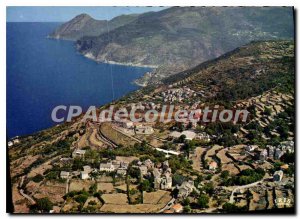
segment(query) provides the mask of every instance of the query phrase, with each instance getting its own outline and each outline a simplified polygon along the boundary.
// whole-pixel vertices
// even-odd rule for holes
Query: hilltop
[[[87,14],[81,14],[67,22],[59,26],[53,33],[49,34],[49,38],[68,40],[75,41],[79,39],[84,36],[98,36],[109,31],[126,24],[136,19],[138,15],[135,14],[118,16],[110,20],[97,20],[93,18]]]

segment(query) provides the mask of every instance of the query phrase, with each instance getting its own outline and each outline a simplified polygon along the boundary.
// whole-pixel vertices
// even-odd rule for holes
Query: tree
[[[178,143],[184,143],[186,138],[186,135],[181,135],[178,139]]]
[[[37,199],[36,204],[37,209],[43,212],[50,212],[48,211],[52,210],[53,206],[53,203],[47,198],[49,197],[44,197],[46,198]]]
[[[81,194],[75,197],[75,201],[81,204],[84,204],[88,198],[88,196],[84,194]]]
[[[183,207],[183,213],[190,213],[191,212],[191,208],[190,205],[187,205]]]
[[[94,184],[90,186],[89,191],[92,195],[93,194],[97,192],[97,185],[95,182]]]
[[[37,183],[42,181],[44,178],[41,174],[38,174],[32,178],[33,181]]]
[[[209,197],[207,195],[203,194],[201,194],[198,199],[198,204],[200,208],[207,208],[208,206],[209,201]]]
[[[272,112],[270,108],[266,107],[265,106],[264,113],[265,115],[270,116]]]
[[[246,206],[240,207],[239,207],[234,204],[229,203],[225,203],[223,206],[223,210],[227,213],[239,213],[243,211],[246,211],[247,209],[247,207]]]
[[[206,183],[203,187],[204,190],[207,194],[212,195],[214,191],[214,187],[212,182],[208,182],[210,183]]]
[[[150,180],[145,179],[147,180],[143,180],[140,184],[140,190],[143,191],[149,191],[151,189],[151,185],[149,181]]]
[[[229,175],[229,171],[225,170],[226,171],[222,171],[220,175],[222,177],[220,178],[227,179],[228,179]]]

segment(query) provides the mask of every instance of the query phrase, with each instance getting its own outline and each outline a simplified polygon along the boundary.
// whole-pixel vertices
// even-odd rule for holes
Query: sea
[[[133,81],[152,69],[147,68],[99,63],[88,59],[77,52],[72,41],[57,40],[46,38],[61,23],[29,23],[23,22],[21,23],[7,22],[7,61],[6,84],[6,116],[7,138],[18,136],[28,135],[55,125],[51,118],[51,113],[54,107],[60,105],[76,105],[86,109],[90,106],[100,106],[117,99],[139,88]]]

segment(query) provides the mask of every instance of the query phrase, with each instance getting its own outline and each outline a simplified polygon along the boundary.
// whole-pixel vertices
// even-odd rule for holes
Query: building
[[[123,120],[125,121],[120,121],[120,125],[124,128],[130,129],[128,128],[133,128],[134,126],[133,122],[128,120]]]
[[[268,150],[268,154],[269,158],[273,159],[274,158],[275,148],[274,146],[269,145],[267,146]]]
[[[170,174],[166,174],[161,178],[160,183],[160,189],[165,190],[172,189],[172,176],[171,178]]]
[[[288,164],[284,164],[280,166],[280,169],[282,170],[286,170],[290,167],[289,166]]]
[[[89,174],[87,172],[83,171],[81,171],[80,174],[81,179],[86,180],[84,179],[89,179]]]
[[[276,171],[273,176],[273,180],[277,182],[281,181],[283,177],[283,171],[281,170],[277,171]]]
[[[152,134],[154,133],[154,129],[152,127],[148,126],[139,126],[135,128],[135,133],[138,134],[145,134],[147,135]]]
[[[100,165],[100,169],[99,167],[100,171],[111,172],[112,172],[116,170],[115,166],[110,162],[108,163],[101,163]]]
[[[148,168],[153,168],[154,166],[153,162],[149,159],[148,159],[144,161],[144,165]]]
[[[209,170],[216,170],[218,166],[217,162],[213,161],[209,163]]]
[[[90,166],[86,165],[87,166],[83,166],[83,168],[84,172],[88,173],[92,172],[92,168]]]
[[[68,179],[70,175],[70,173],[66,171],[61,171],[60,174],[60,178],[64,179]]]
[[[142,176],[146,175],[148,171],[148,168],[144,165],[140,166],[139,168]]]
[[[264,149],[260,152],[259,159],[259,160],[264,161],[267,159],[268,153],[266,149]]]
[[[85,152],[87,151],[78,149],[76,150],[72,153],[72,157],[75,158],[83,158],[85,154]]]
[[[177,186],[178,191],[179,189],[178,196],[179,198],[183,198],[184,199],[188,197],[190,193],[194,190],[195,186],[194,188],[194,182],[191,180],[187,181],[185,181],[180,185],[182,186]]]
[[[179,213],[183,212],[183,206],[180,204],[178,203],[174,205],[171,207],[171,210],[174,210],[175,213]]]
[[[182,132],[174,131],[169,134],[170,137],[174,138],[178,138],[183,135],[184,135],[187,137],[184,139],[189,140],[193,140],[197,136],[195,132],[188,130]]]
[[[118,168],[120,169],[117,170],[117,174],[120,175],[125,176],[127,172],[127,169]]]
[[[181,134],[186,136],[186,140],[192,140],[196,137],[196,133],[192,131],[186,130],[188,131],[183,131]]]
[[[204,141],[210,142],[210,140],[211,140],[209,135],[206,133],[198,133],[200,134],[196,135],[196,139]]]
[[[255,150],[255,149],[259,147],[256,145],[247,145],[245,149],[247,150],[245,151],[251,152]]]
[[[278,160],[284,155],[284,153],[280,148],[276,148],[274,158]]]

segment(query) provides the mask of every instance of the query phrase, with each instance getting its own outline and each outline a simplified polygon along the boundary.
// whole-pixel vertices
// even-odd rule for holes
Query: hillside
[[[46,197],[55,207],[56,213],[93,212],[101,213],[122,212],[134,212],[137,208],[142,213],[159,212],[171,198],[168,194],[164,203],[151,202],[154,210],[150,211],[146,200],[154,199],[163,200],[156,192],[166,192],[164,188],[147,191],[142,197],[145,203],[136,204],[126,203],[129,198],[134,198],[139,192],[132,193],[127,188],[140,186],[138,180],[126,180],[128,175],[134,179],[142,174],[132,174],[131,164],[138,165],[136,160],[167,164],[172,175],[170,179],[176,182],[176,177],[191,179],[195,185],[202,183],[206,194],[212,194],[208,201],[216,213],[230,213],[230,209],[222,208],[227,203],[239,204],[243,210],[252,211],[277,208],[276,200],[283,195],[291,200],[293,207],[294,193],[294,134],[295,122],[294,87],[295,75],[294,41],[267,41],[253,42],[235,49],[213,60],[206,62],[166,79],[159,85],[151,85],[136,91],[111,104],[118,108],[129,109],[135,104],[153,110],[161,111],[163,105],[174,104],[177,109],[193,110],[197,107],[211,106],[217,104],[222,107],[247,109],[251,112],[247,122],[241,124],[213,122],[206,124],[199,122],[194,126],[172,121],[168,123],[159,122],[147,123],[142,121],[134,128],[111,122],[102,123],[94,122],[82,122],[79,117],[71,122],[58,125],[29,136],[25,136],[14,139],[16,143],[8,148],[14,213],[41,212],[40,205],[35,205]],[[125,176],[117,175],[113,172],[103,172],[99,166],[110,161],[118,160],[130,162]],[[186,194],[192,202],[193,213],[212,213],[209,205],[204,208],[198,206],[193,197],[198,194]],[[236,186],[246,185],[260,181],[241,194],[242,200],[234,199]],[[171,137],[173,132],[187,131],[198,136],[192,140]],[[285,164],[284,179],[279,183],[272,181],[274,173]],[[83,178],[81,174],[89,165],[94,170],[90,173],[91,179]],[[137,133],[136,128],[149,127],[152,131],[148,133]],[[102,204],[89,206],[89,198],[96,198]],[[92,188],[95,182],[102,192],[95,192]],[[170,150],[177,153],[169,154],[156,149]],[[185,204],[183,200],[174,196],[177,203]],[[252,151],[246,152],[249,145],[257,148]],[[208,166],[214,162],[218,169],[212,169]],[[83,155],[77,155],[79,149],[84,150]],[[115,177],[117,183],[113,183],[111,176]],[[66,177],[62,176],[67,172],[71,175]],[[108,104],[100,109],[108,109]],[[87,197],[82,201],[78,197]],[[267,147],[269,152],[264,156]],[[151,165],[148,171],[154,170]],[[247,196],[248,192],[255,195]],[[121,191],[120,186],[126,188]],[[119,197],[124,201],[120,203]]]
[[[80,14],[71,20],[59,26],[53,33],[49,34],[50,39],[51,38],[69,40],[75,41],[75,40],[79,39],[84,36],[98,36],[103,33],[105,33],[123,25],[129,23],[137,18],[137,15],[134,14],[130,15],[123,15],[116,17],[109,21],[105,20],[97,20],[86,14]]]
[[[280,7],[175,7],[156,12],[143,14],[139,16],[133,21],[109,32],[109,35],[105,34],[92,37],[82,37],[76,43],[77,49],[83,54],[89,58],[102,62],[113,62],[141,66],[161,67],[151,78],[156,78],[157,81],[169,74],[173,74],[219,56],[251,41],[256,40],[283,39],[292,39],[294,34],[293,27],[293,13],[292,8]]]

